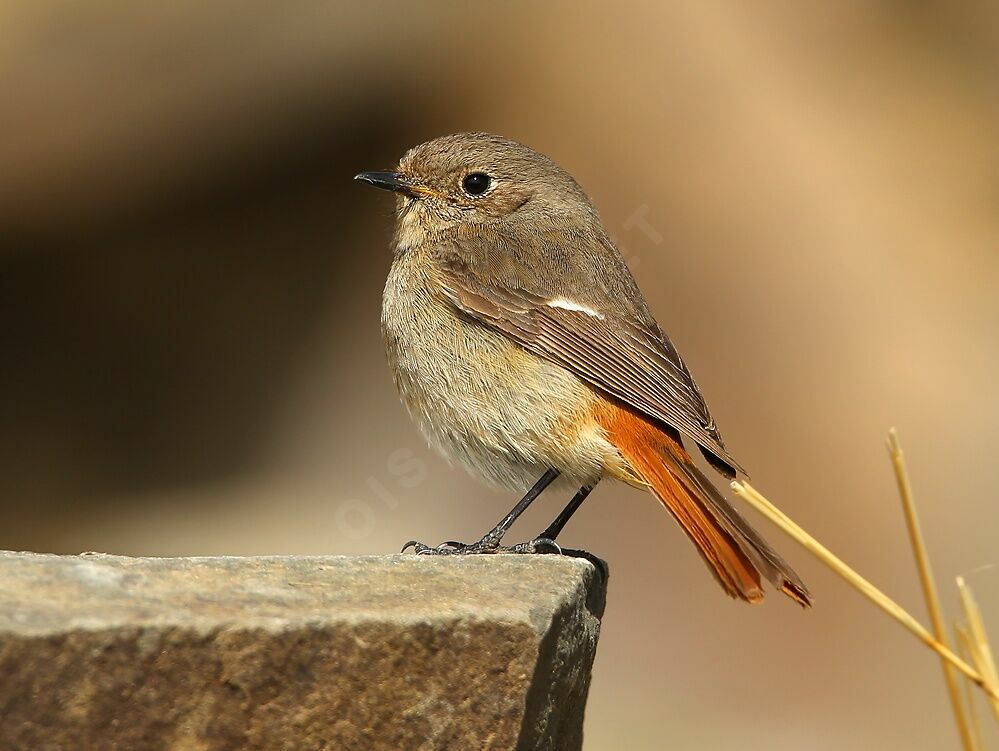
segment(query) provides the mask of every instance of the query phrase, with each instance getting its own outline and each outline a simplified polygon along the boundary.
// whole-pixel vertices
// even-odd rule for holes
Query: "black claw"
[[[417,555],[424,555],[437,553],[437,549],[432,548],[416,540],[409,540],[402,548],[400,552],[405,553],[409,548],[413,548],[414,553]]]
[[[562,555],[563,551],[560,545],[554,540],[547,537],[539,537],[532,541],[531,544],[537,553]]]
[[[554,540],[544,537],[540,537],[528,542],[518,544],[508,549],[510,552],[524,554],[552,554],[561,555],[563,551],[561,547]]]
[[[465,553],[471,546],[465,544],[457,541],[445,541],[435,547],[431,547],[421,542],[415,540],[411,540],[404,545],[401,552],[405,553],[411,547],[416,555],[452,555]]]
[[[566,556],[585,559],[595,566],[605,583],[609,577],[609,567],[606,561],[592,553],[584,550],[577,549],[563,548],[561,553]]]

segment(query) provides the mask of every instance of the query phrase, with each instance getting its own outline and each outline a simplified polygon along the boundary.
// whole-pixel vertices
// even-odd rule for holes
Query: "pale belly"
[[[595,483],[610,465],[620,462],[620,456],[591,418],[594,393],[573,374],[526,352],[502,335],[461,317],[439,293],[430,274],[405,258],[396,261],[388,278],[383,302],[382,325],[390,366],[404,404],[431,444],[449,459],[493,484],[523,492],[549,468],[561,470],[563,484],[577,486]]]

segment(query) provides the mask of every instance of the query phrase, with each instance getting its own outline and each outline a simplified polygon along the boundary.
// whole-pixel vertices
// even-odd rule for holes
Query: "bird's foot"
[[[606,562],[597,556],[587,551],[561,547],[557,542],[543,535],[529,541],[510,546],[503,546],[494,538],[488,535],[478,542],[469,544],[456,541],[446,541],[434,547],[412,540],[404,545],[401,552],[405,552],[411,548],[418,555],[464,555],[487,554],[553,554],[586,559],[594,565],[604,580],[608,579],[609,571]]]
[[[465,543],[457,541],[446,541],[436,546],[432,547],[418,541],[412,540],[404,545],[401,552],[405,552],[411,548],[418,555],[466,555],[495,553],[504,551],[495,540],[487,537],[475,543]]]
[[[503,551],[508,552],[522,554],[554,554],[561,555],[563,551],[559,544],[552,539],[542,536],[527,542],[517,544]]]
[[[456,541],[446,541],[437,546],[432,547],[414,540],[407,542],[403,547],[401,552],[405,552],[411,548],[418,555],[466,555],[506,553],[511,554],[561,554],[563,549],[553,540],[541,537],[512,546],[504,546],[494,537],[488,535],[477,542],[469,544]]]

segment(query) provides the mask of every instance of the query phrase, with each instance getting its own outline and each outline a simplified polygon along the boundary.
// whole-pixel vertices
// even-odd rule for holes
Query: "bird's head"
[[[410,149],[403,157],[395,171],[360,173],[354,179],[398,193],[398,241],[400,245],[411,246],[449,235],[461,235],[491,229],[498,231],[549,222],[577,223],[595,221],[596,215],[589,199],[572,177],[547,157],[515,141],[484,133],[461,133],[435,139]]]

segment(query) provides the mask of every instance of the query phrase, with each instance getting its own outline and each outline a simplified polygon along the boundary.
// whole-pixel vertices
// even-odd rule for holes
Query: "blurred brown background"
[[[685,354],[732,448],[764,492],[833,549],[923,618],[923,610],[883,441],[888,426],[900,428],[939,579],[951,607],[954,575],[997,560],[999,511],[994,479],[999,439],[999,7],[993,2],[689,2],[601,6],[216,2],[142,3],[7,0],[0,13],[0,547],[71,553],[86,550],[155,555],[389,552],[406,539],[472,538],[490,526],[515,499],[483,488],[430,453],[398,403],[383,360],[377,320],[393,209],[388,197],[350,183],[358,170],[390,167],[408,146],[447,132],[476,129],[509,135],[551,155],[588,188],[661,321]],[[760,522],[810,583],[818,603],[808,614],[775,597],[756,609],[728,602],[659,504],[633,490],[601,486],[569,526],[564,541],[596,551],[612,564],[611,592],[587,719],[588,749],[957,749],[938,664],[930,654],[789,541]],[[992,626],[999,624],[999,570],[971,576]],[[564,499],[545,498],[512,536],[529,537],[552,517]]]

